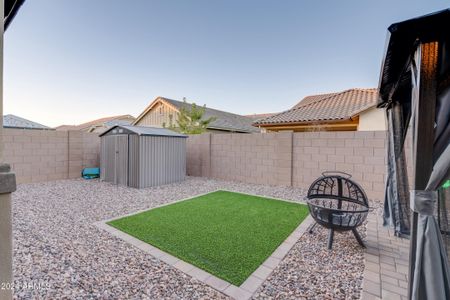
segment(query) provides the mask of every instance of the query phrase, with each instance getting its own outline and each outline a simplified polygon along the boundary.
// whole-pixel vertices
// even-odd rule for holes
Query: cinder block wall
[[[208,177],[210,176],[211,150],[211,133],[207,133],[200,135],[190,135],[186,144],[187,153],[186,154],[186,166],[187,174],[193,176],[199,176]]]
[[[187,174],[193,176],[199,176],[261,184],[300,187],[306,189],[325,170],[339,170],[350,173],[357,182],[361,184],[371,199],[383,199],[386,176],[386,132],[379,131],[365,132],[316,132],[294,133],[290,132],[255,134],[206,134],[190,136],[187,141]],[[81,168],[99,166],[100,139],[98,135],[73,131],[66,132],[33,130],[5,129],[3,138],[5,143],[4,152],[5,160],[11,164],[19,183],[45,181],[80,177]]]
[[[353,179],[362,186],[370,198],[380,200],[384,198],[384,185],[386,178],[387,163],[386,156],[386,132],[382,131],[359,131],[354,132],[324,132],[294,133],[293,158],[293,186],[297,187],[308,188],[311,183],[320,176],[323,171],[332,170],[338,170],[351,174]]]
[[[208,134],[189,136],[187,144],[187,175],[208,177],[252,183],[300,187],[307,189],[312,182],[321,175],[322,171],[333,170],[338,170],[350,173],[353,177],[365,190],[370,198],[382,200],[384,195],[384,183],[386,179],[386,132],[380,131],[372,132],[308,132],[296,133],[290,132],[255,134]]]
[[[281,133],[275,134],[269,133],[267,134],[253,134],[249,135],[241,134],[223,134],[211,135],[211,164],[210,171],[211,177],[262,184],[279,185],[291,185],[291,181],[290,170],[292,162],[292,157],[291,153],[292,145],[292,133]]]
[[[62,131],[32,130],[18,129],[3,129],[4,154],[4,160],[12,165],[12,170],[16,173],[17,183],[38,182],[52,180],[74,178],[79,178],[83,167],[90,167],[99,166],[99,158],[100,140],[97,134],[92,134],[73,131],[66,132]]]

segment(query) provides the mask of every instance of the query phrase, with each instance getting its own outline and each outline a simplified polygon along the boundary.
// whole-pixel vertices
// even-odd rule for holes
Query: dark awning
[[[25,1],[26,0],[5,0],[4,7],[4,30],[6,30],[12,21],[20,7]]]
[[[380,81],[380,96],[378,106],[383,107],[393,100],[394,93],[398,93],[402,91],[406,91],[410,92],[410,85],[411,78],[408,67],[414,53],[419,42],[423,43],[434,40],[439,40],[448,35],[448,29],[450,26],[450,9],[446,9],[441,11],[393,24],[388,29],[390,35],[387,45],[381,72]],[[396,101],[403,101],[409,99],[400,95]],[[404,90],[403,86],[407,87]]]
[[[393,226],[397,234],[411,234],[409,286],[409,299],[450,299],[450,267],[448,261],[447,251],[450,246],[446,228],[450,225],[447,217],[449,212],[443,192],[443,183],[448,180],[450,165],[450,11],[449,9],[391,25],[388,29],[390,33],[380,77],[380,95],[378,106],[387,108],[389,119],[388,162],[388,179],[386,185],[385,210],[383,216],[385,224]],[[414,169],[412,189],[407,193],[409,187],[406,163],[404,142],[408,130],[412,135],[412,165]],[[409,224],[408,201],[413,215]]]

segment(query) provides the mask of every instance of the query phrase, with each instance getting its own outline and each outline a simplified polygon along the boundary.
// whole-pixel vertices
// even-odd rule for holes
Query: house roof
[[[204,115],[204,118],[207,119],[211,117],[217,118],[209,124],[207,128],[212,129],[245,133],[256,132],[260,131],[258,129],[252,126],[254,120],[248,117],[231,113],[210,108],[206,107]],[[133,124],[137,124],[141,118],[143,118],[150,109],[159,101],[165,102],[179,110],[182,108],[189,109],[191,108],[192,104],[187,102],[170,99],[162,97],[158,97],[148,106],[134,122]]]
[[[9,114],[3,116],[3,127],[6,128],[30,129],[47,130],[53,130],[53,129],[49,127],[36,122],[31,121],[17,116],[15,115]]]
[[[262,114],[257,114],[245,115],[243,116],[250,118],[254,121],[255,121],[269,117],[274,115],[278,113],[260,113]]]
[[[336,93],[327,93],[325,94],[320,94],[307,96],[297,103],[293,108],[297,108],[311,103],[316,102],[320,100],[325,99],[329,97],[338,94]]]
[[[378,98],[378,94],[377,89],[355,89],[357,88],[335,93],[316,95],[306,97],[291,109],[261,120],[255,122],[254,125],[259,126],[281,124],[318,122],[337,121],[349,120],[363,111],[367,109],[375,106]]]
[[[164,128],[142,126],[120,125],[117,125],[110,128],[98,136],[102,136],[116,129],[124,129],[129,132],[134,133],[141,136],[159,136],[180,137],[187,138],[187,135],[181,134],[171,130]]]
[[[63,131],[76,130],[75,128],[78,126],[74,125],[61,125],[56,127],[55,126],[55,130],[59,131]]]
[[[128,119],[133,119],[134,121],[134,117],[130,115],[117,115],[119,116],[114,116],[106,117],[94,120],[77,125],[63,125],[56,127],[56,130],[60,131],[75,130],[81,130],[88,129],[92,127],[96,127],[101,126],[110,127],[116,125],[128,125],[132,123],[133,121]]]

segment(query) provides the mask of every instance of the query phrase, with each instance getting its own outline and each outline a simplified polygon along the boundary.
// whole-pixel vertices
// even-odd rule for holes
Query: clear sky
[[[211,107],[241,114],[276,112],[288,109],[306,95],[337,91],[355,87],[376,87],[386,40],[386,28],[392,23],[449,7],[450,0],[298,0],[294,1],[230,0],[145,0],[27,0],[5,35],[4,112],[15,114],[51,126],[75,124],[110,115],[129,114],[136,116],[157,96],[188,100]]]

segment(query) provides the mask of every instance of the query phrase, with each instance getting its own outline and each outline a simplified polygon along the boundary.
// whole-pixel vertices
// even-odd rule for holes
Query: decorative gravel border
[[[238,299],[246,300],[252,297],[283,259],[292,248],[298,240],[308,229],[314,222],[313,218],[309,214],[297,227],[265,261],[238,287],[172,255],[138,239],[107,224],[108,222],[141,213],[147,211],[181,202],[212,193],[211,192],[199,194],[195,196],[164,204],[149,209],[141,210],[132,213],[106,220],[95,222],[94,225],[101,229],[106,231],[115,236],[175,268],[188,275],[233,298]],[[254,196],[259,196],[247,193],[237,192],[224,189],[218,189],[215,191],[227,191],[235,193]],[[298,203],[298,202],[278,198],[268,197],[270,199],[287,202]]]
[[[277,199],[281,198],[304,204],[305,191],[299,188],[262,185],[195,177],[187,177],[186,181],[147,189],[135,189],[92,180],[63,180],[40,183],[20,184],[13,196],[14,268],[14,281],[19,284],[42,284],[42,288],[34,289],[23,288],[14,290],[13,299],[209,299],[231,299],[227,295],[138,248],[98,227],[93,223],[174,202],[182,198],[190,198],[202,193],[208,193],[220,189]],[[303,234],[253,295],[251,299],[344,299],[353,300],[360,299],[364,269],[364,251],[355,240],[351,232],[336,234],[333,249],[329,251],[326,246],[328,230],[317,226],[312,233]],[[365,226],[360,226],[359,233],[365,238]]]

